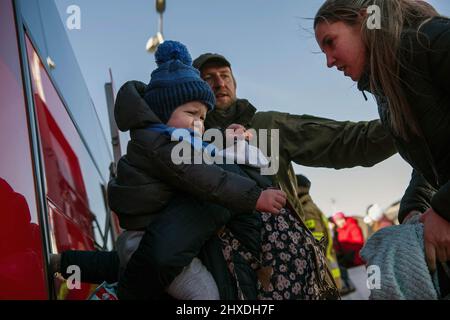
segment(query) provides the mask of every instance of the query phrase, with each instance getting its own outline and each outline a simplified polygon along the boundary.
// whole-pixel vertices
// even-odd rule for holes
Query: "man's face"
[[[216,108],[224,110],[230,107],[237,99],[236,94],[236,84],[230,68],[226,66],[222,66],[217,64],[212,63],[206,65],[202,67],[200,72],[202,79],[206,81],[214,92],[216,99]]]

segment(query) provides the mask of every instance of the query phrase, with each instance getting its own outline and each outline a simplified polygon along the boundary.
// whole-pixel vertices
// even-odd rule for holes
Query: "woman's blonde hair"
[[[413,28],[418,31],[425,22],[439,14],[432,6],[424,1],[416,0],[327,0],[319,10],[314,19],[314,28],[323,21],[330,23],[341,21],[352,26],[361,24],[361,36],[367,50],[367,59],[368,63],[366,67],[370,75],[370,87],[373,93],[381,90],[388,100],[389,104],[391,125],[395,133],[407,141],[410,135],[421,135],[419,127],[405,96],[400,75],[401,62],[399,56],[401,37],[403,30],[407,28]],[[381,29],[372,29],[368,27],[368,19],[372,17],[367,14],[367,8],[373,5],[378,6],[380,14]]]

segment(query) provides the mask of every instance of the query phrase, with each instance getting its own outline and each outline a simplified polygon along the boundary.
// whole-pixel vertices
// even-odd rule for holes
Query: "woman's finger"
[[[434,272],[436,269],[436,250],[433,244],[429,243],[430,242],[425,241],[425,247],[426,259],[428,267],[431,272]]]
[[[444,247],[438,246],[440,247],[436,247],[436,257],[439,262],[446,262],[447,260],[447,255],[446,248]]]

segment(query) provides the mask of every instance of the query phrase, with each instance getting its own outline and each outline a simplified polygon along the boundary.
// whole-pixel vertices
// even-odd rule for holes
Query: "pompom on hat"
[[[199,101],[205,104],[209,112],[213,109],[215,104],[215,96],[208,84],[201,79],[199,71],[192,66],[192,59],[186,46],[179,42],[169,40],[162,43],[158,48],[155,54],[155,58],[158,68],[152,72],[150,83],[148,84],[144,98],[152,110],[160,119],[164,123],[166,124],[174,110],[181,105],[193,101]]]

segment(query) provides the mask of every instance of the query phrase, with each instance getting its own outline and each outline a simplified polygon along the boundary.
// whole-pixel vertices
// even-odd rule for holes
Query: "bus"
[[[108,208],[106,190],[114,161],[110,146],[110,140],[106,137],[66,33],[65,26],[60,17],[54,0],[0,0],[0,207],[0,299],[86,299],[94,289],[92,284],[81,284],[81,289],[69,290],[67,283],[49,272],[50,255],[67,250],[112,250],[117,236],[120,231],[115,217]]]

